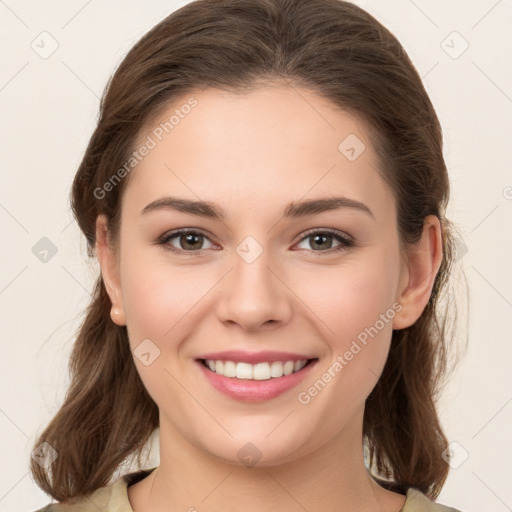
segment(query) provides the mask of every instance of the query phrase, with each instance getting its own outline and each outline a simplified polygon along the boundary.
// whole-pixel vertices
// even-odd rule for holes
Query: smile
[[[284,393],[297,387],[307,377],[318,362],[318,358],[308,359],[302,359],[294,361],[259,361],[252,364],[245,361],[234,362],[230,360],[212,359],[202,359],[196,359],[197,366],[210,385],[220,393],[232,399],[243,402],[263,402],[275,398]]]
[[[208,367],[211,371],[228,378],[232,378],[248,380],[266,380],[283,377],[302,370],[311,360],[284,361],[262,362],[256,364],[252,364],[245,362],[239,362],[207,359],[203,359],[203,364]]]

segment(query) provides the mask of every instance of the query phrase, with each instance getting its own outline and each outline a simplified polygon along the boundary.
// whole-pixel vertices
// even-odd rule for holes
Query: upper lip
[[[204,354],[198,357],[197,359],[230,361],[237,362],[244,362],[252,364],[255,364],[263,362],[286,361],[293,361],[314,359],[315,357],[289,352],[275,351],[270,351],[250,352],[238,350],[230,350],[224,351]]]

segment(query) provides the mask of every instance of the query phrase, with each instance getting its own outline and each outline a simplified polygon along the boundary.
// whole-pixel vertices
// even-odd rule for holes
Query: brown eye
[[[180,234],[178,239],[179,243],[183,249],[197,250],[201,248],[203,240],[203,235],[199,234],[190,233],[186,234]]]
[[[300,243],[307,242],[311,247],[306,250],[311,250],[314,252],[327,252],[345,249],[354,245],[352,240],[338,232],[331,231],[329,230],[325,231],[316,230],[318,231],[311,232],[301,239]],[[339,242],[339,244],[333,247],[333,239]]]
[[[186,229],[181,229],[164,235],[158,240],[158,244],[169,250],[176,252],[195,254],[205,249],[215,247],[206,235],[196,230]],[[309,247],[302,248],[318,255],[322,253],[330,253],[350,248],[355,242],[340,232],[328,230],[317,230],[308,232],[300,241],[298,244],[308,242]],[[206,240],[211,244],[208,248],[203,245]],[[332,244],[338,242],[335,246]]]
[[[209,239],[205,235],[197,231],[189,230],[180,230],[175,232],[164,235],[159,241],[158,243],[171,250],[186,252],[196,252],[205,249],[205,247],[203,247],[204,241]],[[171,243],[172,240],[175,243]]]

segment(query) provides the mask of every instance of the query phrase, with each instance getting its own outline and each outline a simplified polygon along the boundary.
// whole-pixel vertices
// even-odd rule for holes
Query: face
[[[124,313],[135,364],[144,384],[160,411],[160,435],[230,463],[244,464],[244,453],[259,458],[259,465],[281,464],[311,453],[348,433],[359,431],[365,400],[375,385],[386,361],[392,332],[400,316],[399,295],[408,279],[401,263],[395,204],[392,192],[378,173],[379,163],[362,122],[306,89],[267,86],[242,95],[210,90],[187,96],[159,116],[140,136],[140,143],[155,142],[133,171],[123,195],[117,273],[109,286],[111,296]],[[170,133],[157,129],[192,97],[198,102],[193,108],[185,108]],[[212,203],[192,212],[185,202],[173,204],[169,198]],[[213,373],[204,359],[224,361]],[[294,374],[279,376],[290,371],[291,363],[280,365],[275,361],[293,361]],[[345,198],[329,205],[321,200]]]

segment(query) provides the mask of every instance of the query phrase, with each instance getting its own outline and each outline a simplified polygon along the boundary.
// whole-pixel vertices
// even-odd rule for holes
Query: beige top
[[[134,512],[129,501],[127,491],[128,486],[141,480],[152,472],[156,468],[152,468],[127,474],[119,478],[114,482],[97,490],[93,493],[72,504],[58,503],[52,503],[33,512]],[[406,502],[400,512],[460,512],[459,510],[434,503],[417,489],[409,488],[406,495]]]

